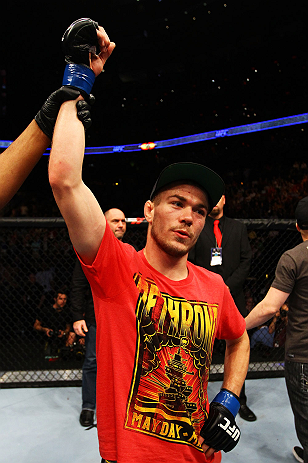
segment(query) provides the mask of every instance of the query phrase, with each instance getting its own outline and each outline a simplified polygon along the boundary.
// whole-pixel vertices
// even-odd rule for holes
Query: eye
[[[173,201],[172,204],[178,207],[182,207],[182,202],[178,200],[177,201]]]
[[[197,214],[202,215],[200,216],[205,217],[206,213],[204,209],[198,209],[197,212]]]

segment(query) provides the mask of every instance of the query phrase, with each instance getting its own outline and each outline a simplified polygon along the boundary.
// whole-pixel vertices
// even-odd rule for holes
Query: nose
[[[191,225],[193,222],[193,212],[191,207],[184,207],[182,211],[181,221],[186,223],[187,225]]]

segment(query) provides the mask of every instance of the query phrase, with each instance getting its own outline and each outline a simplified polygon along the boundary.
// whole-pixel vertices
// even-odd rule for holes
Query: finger
[[[110,40],[106,32],[103,27],[99,26],[99,28],[97,31],[97,35],[99,46],[102,51],[107,51],[108,48],[110,44]]]
[[[108,57],[110,56],[114,49],[115,49],[116,45],[114,42],[110,42],[110,43],[107,50]]]
[[[76,334],[80,336],[84,336],[83,330],[81,325],[79,328],[78,326],[78,330],[77,328]]]
[[[206,445],[203,445],[202,448],[206,457],[207,458],[211,457],[216,451],[215,449],[211,448]]]
[[[106,51],[102,50],[99,55],[92,55],[92,58],[91,56],[92,61],[99,59],[105,64],[106,60],[109,58],[116,46],[116,45],[114,42],[110,42],[110,44],[107,50]]]

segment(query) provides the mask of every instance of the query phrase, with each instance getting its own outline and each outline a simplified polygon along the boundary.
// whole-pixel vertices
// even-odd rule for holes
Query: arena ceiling
[[[5,6],[3,16],[5,22],[1,29],[1,45],[0,68],[5,74],[6,87],[1,96],[1,138],[16,137],[25,124],[29,122],[48,94],[60,85],[64,66],[60,39],[67,26],[78,17],[91,17],[104,26],[117,47],[106,67],[106,71],[97,81],[93,89],[96,99],[93,115],[93,127],[88,135],[88,144],[94,146],[98,144],[134,143],[178,136],[273,118],[288,116],[305,112],[304,103],[307,78],[307,29],[304,22],[306,2],[270,2],[265,0],[245,1],[210,0],[205,2],[194,0],[114,0],[107,2],[78,1],[72,2],[22,2],[17,9],[15,1]]]

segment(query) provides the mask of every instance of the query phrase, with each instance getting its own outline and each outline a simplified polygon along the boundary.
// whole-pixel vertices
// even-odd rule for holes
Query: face
[[[105,216],[108,223],[112,231],[116,237],[121,241],[126,231],[126,227],[125,216],[123,212],[121,210],[113,208],[107,211],[106,210]]]
[[[213,218],[218,218],[222,217],[223,213],[223,209],[225,204],[225,196],[223,195],[217,204],[212,210],[209,215]]]
[[[149,223],[149,238],[155,242],[158,248],[162,250],[171,256],[180,257],[186,255],[196,242],[204,226],[207,213],[209,207],[206,193],[197,186],[186,184],[172,186],[159,194],[154,200],[154,202],[149,201],[145,204],[151,208],[150,214],[146,217]]]
[[[58,294],[57,298],[55,298],[55,304],[57,309],[63,308],[66,304],[67,300],[67,296],[65,294],[59,293]]]

